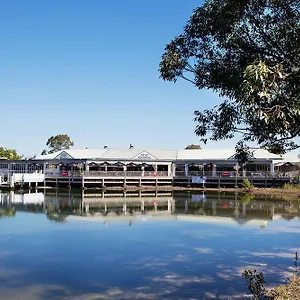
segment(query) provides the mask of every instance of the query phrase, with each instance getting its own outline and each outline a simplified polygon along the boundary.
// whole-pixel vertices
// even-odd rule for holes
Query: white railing
[[[45,178],[44,175],[45,174],[37,173],[14,173],[11,178],[11,182],[17,183],[16,182],[20,183],[37,182],[43,182]]]
[[[159,177],[168,177],[168,172],[164,171],[160,171],[156,172],[152,171],[106,171],[108,172],[102,171],[84,171],[83,174],[84,177],[154,177],[152,178]]]
[[[233,171],[206,171],[200,170],[202,171],[190,171],[188,172],[188,176],[197,176],[204,177],[221,178],[232,177],[230,178],[238,177],[259,178],[284,178],[288,177],[289,178],[297,176],[297,172],[274,172],[274,174],[273,174],[269,171],[248,171],[244,172],[241,170],[237,171],[239,172]],[[175,177],[186,177],[186,175],[184,171],[178,171],[175,173]]]

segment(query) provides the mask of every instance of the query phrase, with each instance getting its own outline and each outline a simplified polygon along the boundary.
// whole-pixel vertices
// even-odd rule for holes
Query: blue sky
[[[76,149],[86,146],[90,148],[99,148],[106,144],[110,147],[127,147],[130,143],[139,148],[180,149],[191,143],[198,143],[198,139],[194,134],[193,111],[209,108],[221,100],[210,91],[199,91],[189,83],[179,81],[175,84],[159,80],[158,65],[165,46],[173,37],[181,32],[193,9],[200,5],[202,1],[190,0],[183,1],[175,0],[154,1],[144,0],[112,0],[108,1],[92,0],[26,0],[2,0],[0,13],[1,39],[0,53],[1,57],[0,87],[1,105],[1,146],[17,149],[19,153],[27,155],[38,154],[45,148],[46,141],[50,136],[66,132],[74,141]],[[234,142],[211,143],[205,147],[233,147]]]

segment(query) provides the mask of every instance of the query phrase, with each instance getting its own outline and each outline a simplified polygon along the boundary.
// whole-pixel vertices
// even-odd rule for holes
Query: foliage
[[[265,282],[264,276],[262,272],[258,272],[254,269],[252,270],[245,270],[242,275],[248,282],[248,288],[252,295],[253,295],[252,299],[256,300],[260,299],[264,299],[264,297],[266,293],[266,289],[264,288]]]
[[[247,145],[246,147],[242,141],[239,141],[236,146],[235,149],[235,158],[237,161],[239,165],[239,166],[243,166],[246,162],[249,162],[254,156],[253,157],[253,152]]]
[[[48,213],[47,215],[47,219],[50,219],[48,220],[53,221],[57,223],[65,223],[66,221],[66,217],[57,213]]]
[[[295,254],[295,275],[291,277],[289,281],[286,285],[282,285],[275,288],[267,291],[264,286],[266,282],[265,281],[264,276],[262,272],[258,272],[254,269],[255,270],[245,270],[242,275],[248,282],[248,288],[252,295],[252,299],[256,300],[260,299],[271,300],[291,300],[300,299],[300,277],[298,271],[298,264],[299,255],[297,251]]]
[[[279,286],[272,290],[267,293],[268,298],[266,299],[283,300],[293,300],[300,299],[300,277],[296,275],[292,277],[291,277],[288,283],[289,284]]]
[[[300,190],[300,185],[298,184],[285,183],[282,188],[288,190]]]
[[[21,159],[21,156],[18,154],[17,154],[16,150],[12,149],[11,149],[0,147],[0,158],[5,158],[11,160],[17,160]]]
[[[16,212],[15,209],[11,208],[7,208],[9,209],[0,209],[0,218],[3,217],[10,217],[15,216]]]
[[[254,199],[254,195],[249,194],[245,194],[241,199],[241,200],[243,203],[248,204]],[[249,189],[248,187],[247,189]]]
[[[195,150],[193,149],[200,150],[201,148],[201,146],[199,145],[193,144],[188,145],[186,148],[185,146],[185,150]]]
[[[243,189],[244,188],[249,190],[254,188],[254,187],[251,183],[248,178],[244,178],[242,182]]]
[[[48,152],[45,148],[41,153],[41,155],[46,155]]]
[[[195,111],[196,133],[205,144],[208,139],[216,141],[233,138],[237,133],[241,134],[241,141],[248,142],[254,142],[274,153],[282,153],[300,146],[294,140],[300,136],[300,70],[300,1],[296,0],[208,0],[200,7],[195,9],[182,34],[174,38],[166,47],[159,68],[162,79],[175,82],[179,77],[194,84],[199,89],[207,88],[219,94],[224,99],[222,103],[213,108],[202,111]]]
[[[296,275],[300,275],[300,273],[298,267],[298,263],[299,257],[300,257],[298,252],[296,252],[295,255],[295,262],[294,263],[295,267],[295,271]]]
[[[46,145],[49,149],[47,153],[53,153],[57,151],[68,149],[75,144],[70,140],[70,137],[66,134],[59,134],[51,137],[47,140]],[[46,150],[45,150],[41,153],[46,154]]]

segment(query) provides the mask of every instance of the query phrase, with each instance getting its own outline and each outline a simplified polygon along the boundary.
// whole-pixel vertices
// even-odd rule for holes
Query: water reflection
[[[50,190],[43,193],[25,193],[1,192],[0,197],[0,211],[10,211],[15,213],[10,217],[3,216],[0,220],[0,264],[0,299],[107,299],[111,300],[128,299],[244,299],[247,292],[246,283],[242,280],[241,272],[248,268],[255,268],[265,272],[267,281],[271,284],[281,283],[293,271],[293,254],[299,250],[300,216],[299,201],[285,201],[238,195],[173,192],[120,192],[104,193],[57,191]]]
[[[271,221],[278,219],[291,220],[300,216],[300,201],[287,201],[256,197],[252,195],[224,194],[211,194],[184,192],[160,192],[156,191],[138,192],[111,192],[93,193],[84,191],[75,193],[68,192],[50,191],[29,193],[16,193],[12,192],[0,192],[0,215],[14,215],[16,211],[25,211],[45,213],[49,219],[58,222],[64,222],[69,215],[71,219],[82,219],[77,217],[85,217],[85,220],[101,221],[107,224],[114,221],[121,222],[128,222],[129,226],[138,221],[155,220],[174,220],[209,223],[222,223],[244,225],[254,225],[263,228]]]

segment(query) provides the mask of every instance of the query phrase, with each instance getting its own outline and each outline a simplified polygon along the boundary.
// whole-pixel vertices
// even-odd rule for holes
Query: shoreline
[[[139,191],[143,192],[150,191],[162,191],[170,192],[175,191],[192,192],[225,193],[244,194],[256,196],[270,196],[275,198],[288,196],[289,197],[298,197],[300,201],[300,188],[264,188],[266,187],[248,189],[242,188],[221,188],[195,187],[173,186],[135,186],[117,187],[93,188],[83,188],[85,189],[77,188],[72,188],[72,189],[60,187],[47,187],[39,186],[28,189],[14,189],[14,191],[40,190],[58,190],[65,191],[63,190],[76,191],[83,191],[87,192],[92,191],[103,192],[108,191]],[[4,188],[1,190],[12,190]]]
[[[255,188],[251,189],[239,188],[221,188],[193,187],[171,186],[143,186],[139,187],[135,186],[128,186],[124,187],[116,187],[94,188],[85,188],[84,191],[142,191],[140,192],[147,191],[166,191],[170,192],[174,191],[193,192],[204,192],[231,193],[248,194],[256,196],[257,195],[264,196],[287,196],[300,197],[300,188]],[[38,189],[56,190],[64,189],[62,188],[51,188],[38,187]]]

